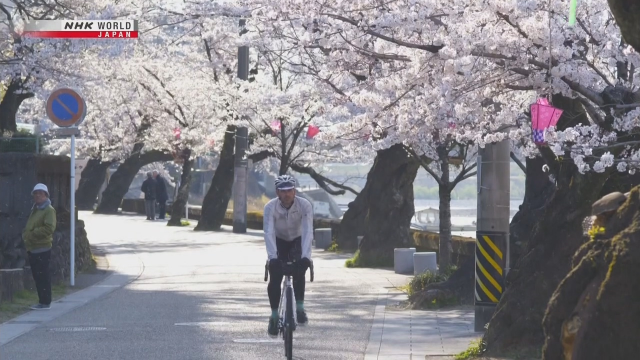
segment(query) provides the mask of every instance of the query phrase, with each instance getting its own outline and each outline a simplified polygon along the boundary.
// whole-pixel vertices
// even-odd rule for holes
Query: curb
[[[386,311],[386,307],[389,297],[387,289],[381,289],[374,312],[374,317],[369,339],[366,349],[364,360],[377,360],[382,342],[382,340]]]
[[[117,289],[127,285],[140,277],[144,271],[144,264],[137,255],[120,255],[123,257],[130,257],[129,261],[111,261],[114,259],[109,259],[109,254],[105,252],[105,257],[109,263],[109,267],[114,273],[103,280],[91,286],[68,295],[52,303],[51,309],[46,311],[37,311],[33,310],[23,314],[7,322],[0,325],[0,347],[33,330],[43,324],[47,323],[110,293]],[[136,265],[129,264],[134,258],[138,261]]]

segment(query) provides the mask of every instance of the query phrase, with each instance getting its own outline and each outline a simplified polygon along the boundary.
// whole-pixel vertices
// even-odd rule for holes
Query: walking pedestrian
[[[47,186],[41,183],[37,183],[32,192],[34,204],[26,225],[22,233],[22,237],[25,243],[32,274],[36,287],[39,300],[39,303],[31,306],[32,310],[49,310],[52,299],[50,264],[51,251],[53,240],[53,236],[56,226],[56,211],[51,205],[50,197]]]
[[[147,220],[155,220],[155,214],[156,192],[156,188],[157,188],[155,180],[153,178],[152,172],[147,172],[147,179],[143,183],[141,187],[141,191],[145,194],[145,211],[147,216]]]
[[[166,203],[168,198],[165,181],[163,177],[159,175],[158,171],[153,171],[153,176],[155,180],[157,193],[156,195],[159,208],[159,219],[165,219],[166,211]]]

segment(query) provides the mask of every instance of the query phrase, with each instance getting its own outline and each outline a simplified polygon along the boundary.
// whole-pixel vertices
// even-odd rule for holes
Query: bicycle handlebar
[[[314,269],[313,260],[311,260],[309,270],[310,268],[310,282],[313,282],[314,280]],[[268,259],[265,265],[265,272],[264,279],[265,283],[268,279],[268,275],[269,261]]]

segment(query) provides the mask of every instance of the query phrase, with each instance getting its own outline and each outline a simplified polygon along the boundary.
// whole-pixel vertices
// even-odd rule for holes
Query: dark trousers
[[[52,300],[51,277],[49,266],[51,253],[51,249],[45,252],[34,254],[28,252],[29,261],[33,278],[35,283],[40,304],[46,305],[50,305]]]
[[[272,310],[277,310],[279,306],[281,294],[281,286],[283,278],[283,271],[282,264],[288,262],[290,253],[298,254],[295,259],[299,260],[301,249],[301,238],[299,237],[290,242],[277,238],[276,241],[279,262],[270,262],[269,271],[270,279],[267,290],[270,303]],[[292,278],[293,282],[294,294],[296,301],[303,301],[305,290],[305,277],[307,266],[302,266],[298,265],[295,268]]]
[[[158,201],[159,213],[159,219],[165,219],[166,211],[166,200],[164,201]]]

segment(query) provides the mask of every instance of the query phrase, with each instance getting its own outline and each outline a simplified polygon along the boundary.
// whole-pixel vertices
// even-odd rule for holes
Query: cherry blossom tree
[[[457,120],[456,142],[471,140],[480,146],[509,137],[518,144],[521,151],[529,156],[540,155],[547,164],[556,188],[538,221],[537,232],[532,231],[525,253],[538,254],[537,260],[524,263],[504,295],[486,338],[493,349],[502,349],[532,335],[536,342],[542,338],[539,326],[545,304],[554,288],[568,271],[568,259],[580,244],[581,221],[614,169],[625,171],[635,165],[635,136],[637,97],[631,86],[638,57],[620,42],[620,34],[604,4],[587,2],[579,7],[577,27],[567,27],[566,14],[554,10],[564,8],[560,2],[543,3],[523,2],[515,8],[508,2],[445,3],[421,2],[369,3],[347,4],[343,2],[306,3],[291,1],[272,5],[271,11],[306,30],[291,36],[308,56],[302,67],[344,94],[340,86],[349,82],[344,74],[360,65],[368,72],[356,74],[380,96],[374,101],[356,103],[365,109],[367,115],[354,119],[353,127],[374,126],[379,130],[380,149],[399,142],[393,134],[394,125],[401,124],[394,115],[398,98],[411,96],[412,79],[436,91],[423,98],[422,108],[411,108],[432,122],[443,114]],[[532,141],[527,108],[540,95],[548,96],[551,103],[565,111],[556,129],[549,129],[546,136],[549,147],[537,145]],[[519,314],[530,313],[531,307],[536,309],[531,321],[505,321]],[[534,285],[542,267],[549,282],[542,288]],[[539,251],[541,247],[557,249],[550,258]],[[434,67],[438,70],[444,62],[444,73],[432,76]],[[485,99],[494,103],[490,109],[483,109]],[[433,109],[427,108],[431,99],[437,99]],[[565,234],[557,231],[565,228],[573,229]],[[567,237],[573,240],[562,242],[556,239]]]

